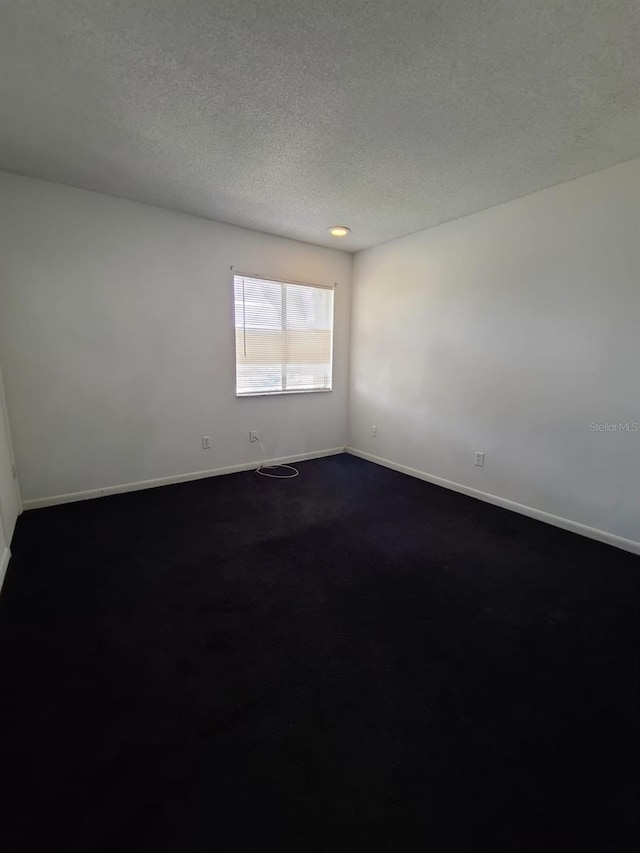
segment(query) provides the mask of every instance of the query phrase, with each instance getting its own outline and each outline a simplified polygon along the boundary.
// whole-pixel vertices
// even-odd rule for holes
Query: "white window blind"
[[[318,286],[285,282],[234,274],[236,353],[236,396],[332,390],[333,289]]]

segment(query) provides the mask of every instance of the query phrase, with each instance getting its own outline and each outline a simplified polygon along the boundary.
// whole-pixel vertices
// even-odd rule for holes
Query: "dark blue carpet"
[[[302,463],[296,480],[276,481],[245,473],[30,512],[20,518],[0,608],[0,812],[0,848],[16,851],[143,851],[188,853],[283,850],[362,853],[414,851],[635,851],[639,558],[351,457],[341,456]]]

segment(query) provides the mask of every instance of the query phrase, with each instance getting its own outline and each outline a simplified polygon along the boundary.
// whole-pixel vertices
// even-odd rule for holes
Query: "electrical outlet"
[[[485,462],[485,453],[483,452],[476,451],[474,455],[474,463],[476,466],[483,467]]]
[[[249,434],[249,440],[252,444],[253,443],[258,441],[258,436],[257,431],[250,431]]]
[[[372,425],[371,428],[371,436],[373,437],[377,437],[377,429],[378,429],[376,425]]]
[[[210,437],[208,436],[202,436],[202,448],[205,449],[209,449],[210,447]]]

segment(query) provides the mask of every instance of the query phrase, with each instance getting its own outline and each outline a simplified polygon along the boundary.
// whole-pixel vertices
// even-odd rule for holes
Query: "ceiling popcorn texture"
[[[640,154],[640,4],[635,0],[446,0],[369,0],[348,2],[297,0],[54,0],[0,0],[0,169],[56,181],[352,252],[612,165]],[[338,241],[327,233],[334,223],[346,223],[352,234]]]

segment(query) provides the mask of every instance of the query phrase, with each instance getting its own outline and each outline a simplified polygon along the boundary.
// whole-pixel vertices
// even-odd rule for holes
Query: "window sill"
[[[332,389],[291,389],[293,390],[264,391],[248,392],[240,393],[236,392],[236,398],[241,398],[267,396],[271,397],[278,396],[285,396],[301,394],[320,394],[331,393]]]

